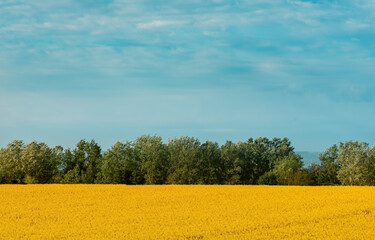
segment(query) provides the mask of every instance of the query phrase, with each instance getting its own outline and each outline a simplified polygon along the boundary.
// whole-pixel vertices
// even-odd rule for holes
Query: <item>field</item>
[[[375,187],[299,187],[277,186],[135,186],[118,185],[0,185],[0,239],[375,239]]]

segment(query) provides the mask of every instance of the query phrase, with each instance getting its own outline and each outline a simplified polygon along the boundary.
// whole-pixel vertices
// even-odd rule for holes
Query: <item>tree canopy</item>
[[[45,143],[40,143],[33,141],[27,144],[19,140],[11,142],[4,148],[0,149],[0,183],[6,184],[49,183],[81,183],[92,184],[96,183],[117,184],[243,184],[298,185],[375,185],[375,147],[370,148],[368,143],[350,141],[333,145],[319,155],[320,164],[313,164],[304,169],[301,155],[294,153],[294,148],[288,138],[276,138],[270,139],[262,137],[241,142],[226,141],[223,145],[208,140],[202,143],[197,138],[184,136],[170,139],[165,143],[160,136],[143,135],[134,141],[118,142],[105,151],[94,141],[80,140],[74,149],[58,146],[51,148]]]

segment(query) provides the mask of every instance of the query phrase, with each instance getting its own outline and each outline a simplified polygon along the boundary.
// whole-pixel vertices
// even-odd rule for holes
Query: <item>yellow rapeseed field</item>
[[[275,186],[178,186],[174,185],[158,186],[94,185],[0,185],[0,239],[375,239],[375,187],[307,187]]]

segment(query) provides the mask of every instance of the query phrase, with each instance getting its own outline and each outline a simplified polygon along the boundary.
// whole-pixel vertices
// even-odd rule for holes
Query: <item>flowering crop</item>
[[[113,185],[0,185],[0,239],[331,239],[375,239],[375,187],[302,187],[280,186],[195,186],[175,185],[153,186],[149,185],[139,186]]]

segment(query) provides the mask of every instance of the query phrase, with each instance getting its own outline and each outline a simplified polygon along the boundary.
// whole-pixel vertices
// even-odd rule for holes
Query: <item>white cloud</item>
[[[350,30],[358,30],[365,29],[370,27],[370,24],[364,23],[357,20],[351,19],[350,19],[345,22],[345,24],[346,28]]]
[[[183,25],[187,23],[183,21],[167,20],[154,20],[154,21],[143,23],[139,23],[135,26],[140,29],[149,29],[162,27],[166,26],[177,25]]]
[[[212,37],[216,37],[220,36],[220,33],[218,32],[207,31],[203,31],[203,35]]]

